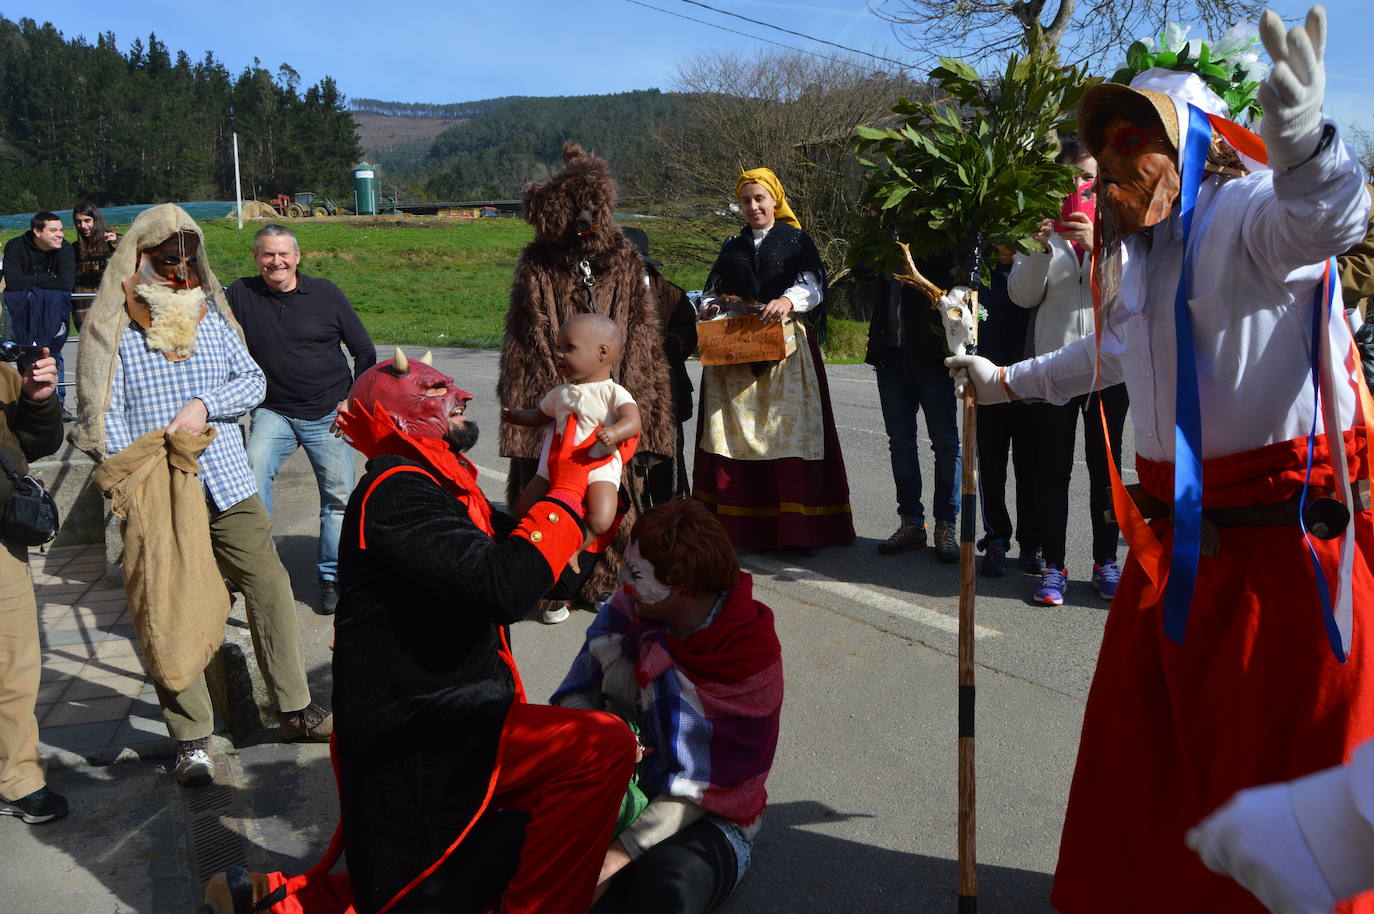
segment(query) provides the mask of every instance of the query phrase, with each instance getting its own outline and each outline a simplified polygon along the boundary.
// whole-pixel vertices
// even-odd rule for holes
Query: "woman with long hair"
[[[75,245],[77,268],[75,293],[94,293],[98,290],[105,268],[114,252],[119,239],[118,234],[107,227],[98,207],[90,201],[82,201],[73,208],[73,216],[77,234]],[[80,299],[73,302],[73,318],[78,332],[84,322],[90,303],[90,299]]]

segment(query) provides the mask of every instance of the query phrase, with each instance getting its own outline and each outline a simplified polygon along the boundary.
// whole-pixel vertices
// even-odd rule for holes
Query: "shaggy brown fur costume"
[[[663,350],[661,318],[644,282],[645,265],[614,219],[615,183],[606,162],[571,141],[563,147],[564,168],[543,184],[526,185],[523,210],[537,237],[524,250],[514,278],[499,369],[498,396],[502,406],[530,408],[562,381],[555,368],[552,343],[562,322],[579,313],[593,310],[612,318],[626,339],[622,359],[613,377],[633,395],[641,414],[642,431],[635,459],[627,465],[624,482],[632,503],[616,542],[582,591],[586,598],[614,589],[620,559],[643,496],[643,468],[658,460],[674,458],[675,438],[670,372]],[[507,484],[507,505],[515,505],[525,485],[536,471],[544,430],[503,424],[500,431],[501,455],[512,459]],[[578,217],[591,222],[595,230],[582,234],[577,232]],[[583,263],[590,269],[593,284],[590,291],[583,279]]]

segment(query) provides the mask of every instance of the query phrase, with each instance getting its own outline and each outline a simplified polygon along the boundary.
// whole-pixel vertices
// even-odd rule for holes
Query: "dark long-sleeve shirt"
[[[298,274],[297,287],[289,292],[276,292],[258,276],[239,279],[227,289],[227,298],[235,316],[244,329],[249,353],[264,371],[268,390],[261,406],[288,418],[316,420],[332,413],[347,394],[355,378],[376,363],[376,351],[368,333],[344,293],[329,280]],[[339,344],[346,346],[353,359],[352,372]]]
[[[21,291],[31,287],[71,292],[75,283],[75,248],[65,240],[58,249],[50,251],[41,250],[34,242],[32,231],[27,231],[6,243],[3,254],[3,272],[7,291]]]

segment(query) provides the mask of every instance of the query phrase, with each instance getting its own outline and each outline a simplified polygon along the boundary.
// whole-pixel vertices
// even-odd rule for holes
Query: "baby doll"
[[[547,463],[554,430],[563,428],[570,413],[577,416],[576,442],[581,442],[594,432],[599,443],[590,450],[592,458],[613,454],[610,463],[591,471],[585,502],[585,521],[588,533],[583,549],[611,528],[616,518],[623,459],[615,446],[641,433],[640,411],[627,390],[611,379],[611,371],[620,358],[623,342],[615,322],[598,313],[578,314],[562,324],[555,340],[556,369],[567,382],[551,390],[534,409],[502,407],[502,421],[525,426],[548,425],[537,473],[522,494],[516,516],[521,516],[548,491]],[[576,558],[570,563],[575,571],[581,571]]]

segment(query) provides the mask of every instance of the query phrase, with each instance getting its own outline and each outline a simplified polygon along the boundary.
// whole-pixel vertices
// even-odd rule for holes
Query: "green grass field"
[[[443,218],[355,221],[293,220],[303,253],[301,268],[305,273],[330,279],[346,292],[374,339],[381,344],[493,348],[500,345],[512,279],[521,251],[533,238],[531,226],[514,218],[470,220]],[[211,265],[222,283],[257,272],[250,250],[255,223],[247,223],[240,232],[229,219],[202,222]],[[861,361],[867,325],[831,318],[826,357],[832,361]],[[677,250],[694,242],[662,221],[640,223],[651,234],[655,254],[663,247]],[[677,267],[665,262],[663,273],[684,289],[701,289],[707,270],[700,266]],[[707,262],[714,251],[702,254]]]

